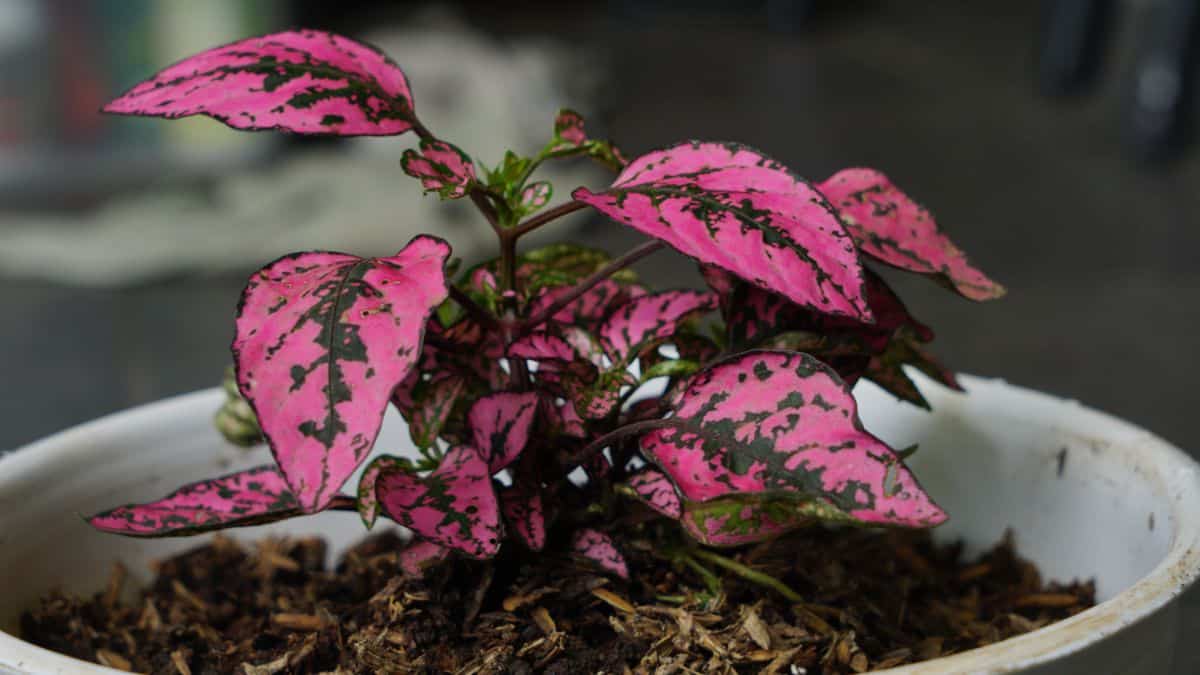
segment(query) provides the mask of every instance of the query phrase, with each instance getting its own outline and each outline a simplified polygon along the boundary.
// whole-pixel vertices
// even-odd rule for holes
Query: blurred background
[[[232,311],[246,275],[268,260],[295,249],[332,248],[370,254],[391,254],[419,230],[443,234],[467,260],[488,254],[486,231],[463,204],[439,205],[399,171],[398,159],[410,138],[337,141],[234,132],[206,118],[173,123],[100,116],[102,102],[175,60],[219,43],[295,25],[333,30],[380,45],[407,70],[423,120],[483,162],[495,163],[507,147],[530,153],[546,142],[555,110],[568,105],[584,113],[592,136],[613,138],[630,155],[686,138],[741,141],[760,148],[814,180],[853,164],[876,167],[934,210],[942,226],[980,267],[1009,287],[1009,297],[989,305],[972,305],[921,279],[892,276],[913,312],[940,332],[935,349],[953,367],[1074,398],[1140,424],[1193,452],[1200,451],[1200,429],[1190,422],[1200,368],[1200,151],[1193,143],[1199,4],[1194,0],[1013,0],[997,3],[824,0],[705,0],[518,3],[282,0],[0,0],[0,296],[1,452],[108,411],[219,383],[232,333]],[[560,226],[617,254],[638,242],[639,234],[579,214]],[[700,283],[691,262],[661,253],[639,267],[650,282],[680,287]],[[604,185],[607,175],[577,162],[552,168],[560,196],[577,184]],[[1200,672],[1200,655],[1184,655],[1179,672]]]

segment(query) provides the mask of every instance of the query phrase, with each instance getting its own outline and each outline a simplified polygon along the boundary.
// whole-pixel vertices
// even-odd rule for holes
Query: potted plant
[[[1004,289],[973,267],[922,208],[876,170],[848,169],[812,184],[757,150],[739,144],[689,141],[627,159],[615,145],[588,136],[578,113],[560,111],[547,145],[530,158],[511,152],[488,170],[422,124],[401,68],[372,47],[317,31],[288,31],[215,48],[171,66],[108,105],[108,112],[169,117],[207,114],[234,128],[331,135],[417,135],[420,148],[403,152],[402,170],[441,198],[473,201],[497,238],[499,256],[461,271],[445,241],[424,234],[386,258],[311,251],[283,256],[251,276],[238,307],[231,373],[217,423],[231,441],[268,443],[275,463],[247,467],[245,457],[223,458],[230,470],[147,501],[109,509],[86,519],[97,530],[137,537],[170,537],[270,523],[277,532],[309,530],[308,515],[356,512],[369,529],[381,516],[408,529],[411,542],[369,541],[346,558],[332,582],[317,542],[262,543],[253,563],[269,594],[218,565],[244,569],[247,553],[224,540],[158,568],[171,615],[150,595],[141,607],[118,609],[123,571],[90,604],[56,599],[58,613],[26,614],[26,632],[53,644],[53,629],[84,636],[95,659],[111,667],[191,671],[200,651],[206,667],[274,649],[278,659],[241,665],[246,672],[437,669],[491,672],[537,668],[612,670],[619,668],[859,672],[875,666],[954,672],[1117,663],[1108,633],[1170,621],[1159,610],[1196,575],[1195,466],[1180,453],[1111,419],[1000,384],[968,380],[971,396],[921,390],[918,380],[961,391],[959,380],[926,352],[933,332],[914,318],[870,263],[926,275],[972,301],[999,297]],[[211,462],[212,453],[165,452],[162,459],[113,454],[190,435],[207,393],[49,442],[57,453],[108,462],[117,482],[147,481],[154,460],[172,477]],[[1109,474],[1136,462],[1146,481],[1122,472],[1125,498],[1139,500],[1136,530],[1116,514],[1109,525],[1145,542],[1139,557],[1112,553],[1110,571],[1056,553],[1044,534],[1086,531],[1075,518],[1052,526],[1028,522],[1037,505],[1098,508],[1075,484]],[[1100,576],[1101,590],[1126,603],[1090,608],[1089,585],[1047,586],[1004,546],[976,564],[963,563],[922,538],[891,536],[877,528],[928,530],[946,521],[960,510],[975,544],[1011,525],[1046,570],[1067,577]],[[651,238],[620,257],[565,243],[521,252],[519,238],[572,212],[590,208]],[[795,575],[825,592],[869,583],[816,567],[835,555],[906,588],[862,603],[893,623],[864,636],[877,620],[816,602],[791,586]],[[666,247],[696,259],[709,290],[649,290],[635,282],[627,267]],[[532,180],[540,163],[587,156],[619,172],[609,188],[572,190],[570,201],[549,208],[554,186]],[[0,635],[0,666],[44,673],[63,666],[32,646]],[[0,498],[16,500],[35,481],[32,449],[0,463]],[[905,666],[963,648],[929,636],[917,616],[977,634],[970,647],[1027,632],[1010,642]],[[249,633],[216,656],[215,624],[236,633],[239,626],[268,625],[293,633],[274,646]],[[1053,468],[1057,488],[1019,480],[989,482],[979,471],[1026,476],[1044,464]],[[853,386],[861,380],[885,434],[862,422]],[[76,494],[86,505],[123,499],[111,482]],[[456,651],[435,635],[456,622],[473,655]],[[935,417],[888,406],[873,385],[918,408],[938,404]],[[939,604],[938,569],[960,587],[955,606]],[[1076,430],[1091,427],[1105,450],[1084,458]],[[1003,611],[982,621],[946,618],[973,604]],[[924,638],[900,649],[869,654],[862,644],[899,644],[894,633]],[[925,489],[905,461],[917,440],[926,447],[912,459],[938,489]],[[334,617],[330,597],[361,597],[353,612]],[[408,444],[384,416],[394,406],[407,424]],[[163,643],[160,663],[138,649],[146,639]],[[606,651],[580,655],[602,628]],[[783,554],[805,559],[811,579]]]

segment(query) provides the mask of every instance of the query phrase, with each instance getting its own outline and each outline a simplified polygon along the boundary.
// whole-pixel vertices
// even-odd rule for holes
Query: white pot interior
[[[1096,578],[1099,600],[1114,600],[1049,629],[946,660],[947,667],[923,666],[919,672],[989,672],[997,664],[1036,664],[1057,654],[1080,649],[1157,609],[1176,595],[1197,574],[1200,508],[1195,464],[1182,453],[1148,433],[1080,405],[990,380],[963,378],[971,395],[963,396],[921,381],[935,410],[932,414],[894,401],[869,383],[858,390],[865,427],[899,448],[918,442],[920,449],[910,461],[923,485],[952,516],[937,534],[944,538],[965,537],[972,553],[992,545],[1009,527],[1016,531],[1019,551],[1035,561],[1048,579]],[[0,628],[14,634],[20,613],[52,587],[91,593],[103,587],[114,561],[121,560],[130,571],[131,586],[149,579],[146,562],[201,543],[198,539],[140,540],[95,533],[79,517],[122,503],[157,498],[184,483],[271,461],[265,449],[245,451],[226,445],[209,424],[223,394],[210,390],[165,401],[75,428],[0,459]],[[269,534],[322,534],[337,552],[365,534],[355,514],[333,513],[232,532],[249,540]],[[52,655],[0,633],[0,672],[76,673],[115,672]],[[409,447],[402,420],[390,415],[376,451],[399,452]]]

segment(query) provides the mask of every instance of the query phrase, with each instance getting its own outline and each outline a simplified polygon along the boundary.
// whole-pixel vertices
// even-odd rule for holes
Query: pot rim
[[[988,390],[994,395],[1025,399],[1026,404],[1068,412],[1087,425],[1093,438],[1119,437],[1125,446],[1134,445],[1164,482],[1174,527],[1166,556],[1150,572],[1124,591],[1074,616],[1026,634],[957,654],[876,672],[892,675],[949,675],[953,673],[1001,674],[1044,664],[1089,647],[1162,608],[1178,596],[1200,576],[1200,465],[1182,450],[1155,435],[1115,417],[1071,401],[994,379],[960,374],[960,380],[968,393]],[[57,433],[7,453],[0,460],[0,488],[51,451],[81,459],[105,446],[86,442],[96,431],[165,416],[192,414],[202,408],[207,415],[224,395],[218,387],[172,397],[113,413]],[[115,675],[121,671],[82,661],[34,645],[0,630],[0,673],[81,673],[85,675]]]

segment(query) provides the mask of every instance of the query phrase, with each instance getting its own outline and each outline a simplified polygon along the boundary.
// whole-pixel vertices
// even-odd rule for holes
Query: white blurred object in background
[[[448,205],[422,193],[419,183],[401,173],[398,161],[403,149],[416,143],[411,134],[396,138],[358,139],[350,144],[285,155],[263,169],[245,168],[230,171],[207,188],[174,188],[114,199],[81,215],[0,214],[0,274],[92,285],[129,284],[173,274],[243,271],[295,250],[330,249],[362,254],[391,254],[420,231],[449,238],[457,255],[469,260],[496,254],[486,231],[466,200]],[[408,74],[419,114],[435,133],[463,148],[480,163],[495,164],[506,148],[532,154],[549,139],[556,110],[566,105],[588,111],[587,72],[583,55],[559,43],[503,44],[440,12],[415,19],[404,27],[361,37],[387,51]],[[607,180],[585,159],[547,165],[543,175],[557,186],[559,200],[577,185]],[[210,119],[185,120],[203,130],[178,132],[221,139],[222,147],[273,134],[246,134],[230,130]],[[215,38],[213,45],[243,36]],[[133,119],[128,122],[151,124],[154,120]]]

